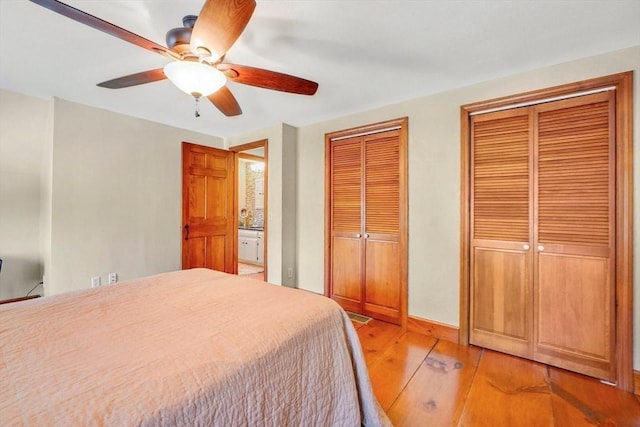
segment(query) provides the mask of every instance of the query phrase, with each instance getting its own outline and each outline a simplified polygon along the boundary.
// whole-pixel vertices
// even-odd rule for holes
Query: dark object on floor
[[[38,298],[41,296],[39,295],[34,295],[30,296],[20,297],[3,300],[0,300],[0,304],[4,304],[17,302],[31,299]]]

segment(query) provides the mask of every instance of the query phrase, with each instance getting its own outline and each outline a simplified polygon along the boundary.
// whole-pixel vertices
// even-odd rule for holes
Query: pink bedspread
[[[183,426],[367,426],[390,425],[373,394],[355,330],[343,311],[331,300],[308,292],[280,287],[205,269],[196,269],[163,274],[116,285],[0,306],[0,425],[75,426],[101,425],[118,426],[146,425]]]

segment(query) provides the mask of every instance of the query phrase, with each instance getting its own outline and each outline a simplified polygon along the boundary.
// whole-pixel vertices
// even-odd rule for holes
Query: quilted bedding
[[[163,274],[110,286],[0,306],[0,425],[121,426],[367,426],[391,425],[373,394],[356,332],[344,311],[331,300],[308,292],[281,287],[205,269],[196,269]]]

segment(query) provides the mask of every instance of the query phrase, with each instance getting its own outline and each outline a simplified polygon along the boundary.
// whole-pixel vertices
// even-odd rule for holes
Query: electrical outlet
[[[100,287],[101,285],[101,280],[100,276],[95,276],[91,278],[91,287],[93,288]]]
[[[292,279],[293,279],[293,268],[291,267],[289,267],[287,271],[287,278]]]
[[[115,284],[117,281],[117,273],[113,272],[108,274],[108,284]]]

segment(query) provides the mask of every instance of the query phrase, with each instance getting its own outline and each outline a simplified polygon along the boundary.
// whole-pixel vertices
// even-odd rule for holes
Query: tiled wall
[[[255,184],[257,179],[264,179],[264,171],[255,171],[251,169],[252,162],[246,162],[245,164],[246,182],[246,200],[245,204],[248,212],[246,224],[250,226],[264,226],[264,209],[260,208],[260,209],[255,208]]]

